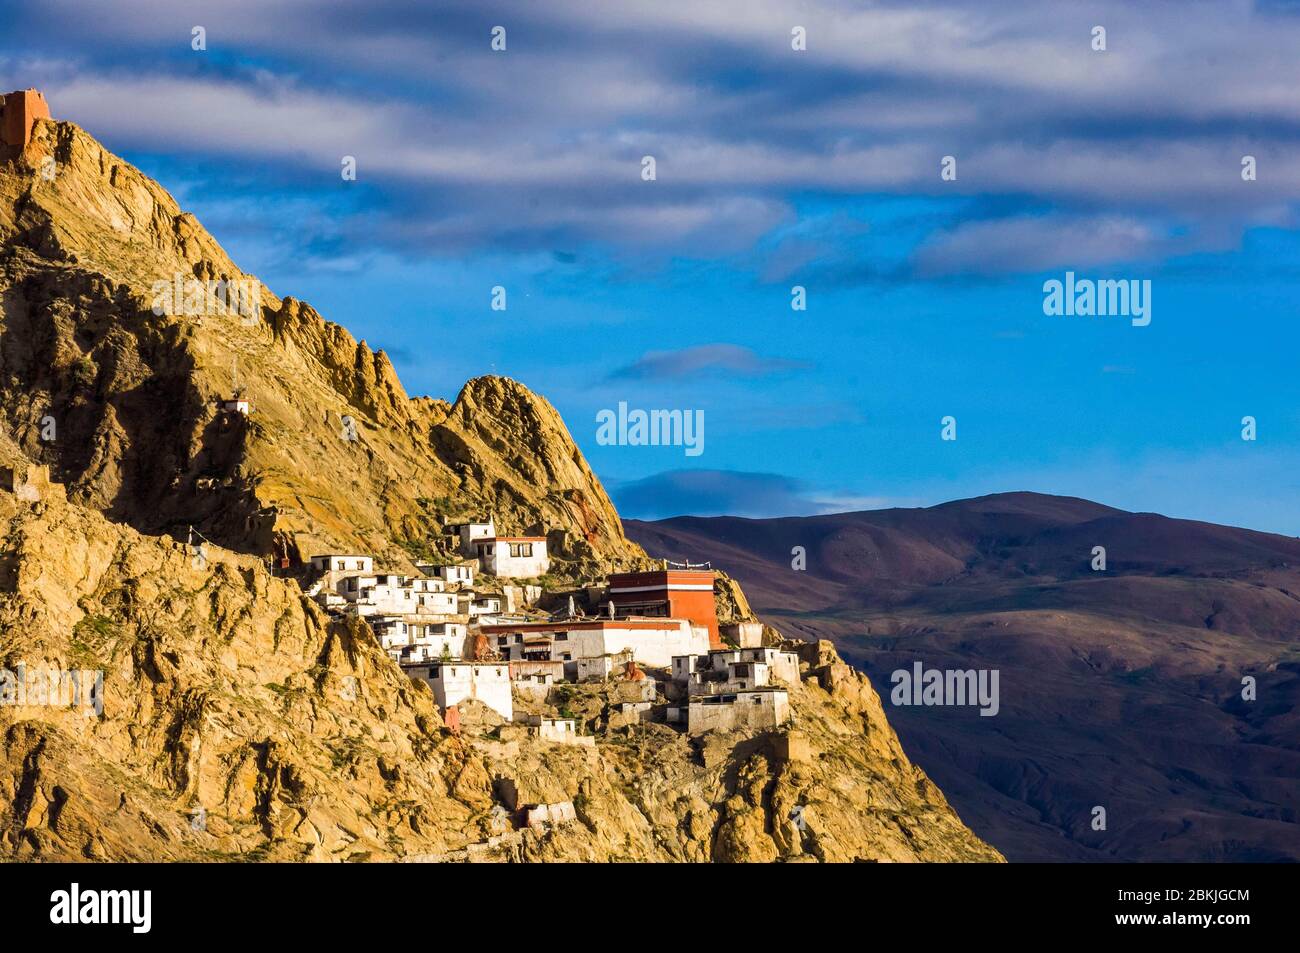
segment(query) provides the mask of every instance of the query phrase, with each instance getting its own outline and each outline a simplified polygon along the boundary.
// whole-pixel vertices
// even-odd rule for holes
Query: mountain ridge
[[[207,538],[242,551],[304,560],[312,551],[364,548],[399,566],[413,556],[443,553],[440,521],[492,510],[504,532],[553,532],[552,550],[578,574],[644,562],[644,554],[626,539],[611,502],[549,402],[507,378],[479,377],[464,383],[455,402],[408,396],[385,352],[372,350],[298,298],[280,297],[234,263],[202,226],[159,186],[70,123],[38,120],[28,149],[15,164],[26,172],[0,181],[0,244],[7,299],[4,335],[0,343],[7,422],[28,457],[50,466],[74,496],[148,532],[183,533],[190,522]],[[168,291],[173,282],[241,284],[256,291],[256,314],[157,314],[158,288]],[[221,415],[218,407],[239,385],[254,408],[247,419]],[[51,417],[64,438],[41,440],[39,421]],[[56,173],[47,181],[40,172],[49,158]],[[211,296],[187,300],[208,309]],[[438,506],[455,497],[457,509]]]
[[[1247,860],[1300,858],[1300,796],[1294,786],[1300,763],[1300,539],[1041,495],[999,494],[928,508],[755,521],[720,516],[626,523],[630,535],[654,555],[674,558],[684,552],[725,563],[764,620],[802,638],[827,638],[888,697],[891,673],[919,662],[943,670],[999,669],[1003,708],[998,717],[965,719],[947,708],[887,708],[906,751],[931,773],[974,829],[1014,860]],[[1090,809],[1108,805],[1112,830],[1092,831]],[[1258,702],[1242,700],[1244,677],[1257,681]],[[804,547],[806,571],[792,569],[792,549]],[[1092,569],[1096,545],[1106,548],[1106,570]]]

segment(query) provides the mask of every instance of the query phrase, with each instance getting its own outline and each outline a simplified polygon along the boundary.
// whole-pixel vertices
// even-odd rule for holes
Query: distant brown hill
[[[1013,860],[1300,860],[1300,541],[1287,537],[1118,509],[1072,498],[1013,492],[932,507],[765,520],[684,517],[651,523],[627,521],[627,534],[655,556],[709,558],[740,581],[758,613],[794,635],[829,638],[873,679],[907,751],[943,788],[965,821]],[[889,706],[890,674],[917,661],[934,668],[986,668],[999,670],[1001,712],[982,718],[973,708]],[[1242,676],[1257,679],[1258,700],[1242,701]],[[1107,570],[1091,569],[1093,547],[1106,548]],[[1107,830],[1091,829],[1095,806],[1106,808]],[[806,552],[806,571],[792,569],[795,546]]]

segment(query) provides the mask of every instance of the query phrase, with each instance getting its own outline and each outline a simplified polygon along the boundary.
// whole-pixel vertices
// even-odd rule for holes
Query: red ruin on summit
[[[0,100],[0,148],[9,156],[23,152],[31,139],[34,125],[37,119],[51,119],[51,114],[48,105],[42,93],[34,88],[6,93]]]

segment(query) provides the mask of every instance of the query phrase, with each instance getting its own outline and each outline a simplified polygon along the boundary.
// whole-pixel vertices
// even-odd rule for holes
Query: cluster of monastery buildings
[[[614,681],[612,725],[660,719],[694,732],[726,728],[776,728],[790,720],[789,693],[800,685],[799,661],[795,653],[762,645],[762,624],[748,621],[720,627],[716,616],[712,568],[665,564],[654,570],[609,574],[604,586],[584,595],[594,614],[578,612],[572,594],[565,609],[545,613],[537,605],[544,591],[535,581],[550,569],[546,537],[497,535],[491,518],[451,526],[458,558],[441,564],[417,563],[418,577],[377,571],[370,555],[328,554],[310,558],[315,577],[308,593],[329,611],[365,618],[383,648],[411,678],[428,683],[451,725],[459,721],[458,705],[474,698],[509,721],[514,720],[516,699],[545,702],[555,687],[566,682]],[[546,739],[579,744],[589,741],[576,734],[572,720],[545,719],[530,728]]]

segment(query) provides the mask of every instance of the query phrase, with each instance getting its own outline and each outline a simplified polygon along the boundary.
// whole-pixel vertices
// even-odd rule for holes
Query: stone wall
[[[759,730],[778,728],[789,720],[789,695],[783,690],[766,691],[740,692],[733,696],[698,696],[690,701],[688,712],[688,732],[692,734],[710,731],[743,728]]]

